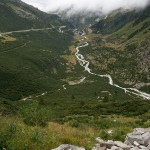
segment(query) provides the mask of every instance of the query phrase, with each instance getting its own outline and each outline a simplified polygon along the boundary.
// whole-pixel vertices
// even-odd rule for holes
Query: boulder
[[[133,144],[138,147],[140,144],[136,141],[134,141]]]
[[[131,133],[127,134],[126,141],[127,139],[129,143],[134,144],[135,141],[140,144],[143,145],[148,146],[150,141],[150,133],[148,132],[142,134],[141,135],[139,134]]]
[[[113,141],[109,140],[107,141],[103,141],[100,137],[96,138],[96,140],[99,144],[97,146],[93,147],[93,150],[150,150],[150,128],[145,128],[147,129],[141,128],[137,128],[131,133],[129,133],[127,134],[125,142],[123,143],[120,141]]]
[[[127,140],[125,140],[124,144],[131,146],[133,145]]]
[[[116,146],[112,146],[111,149],[112,150],[118,150],[120,149]]]
[[[128,133],[126,137],[126,139],[129,143],[134,144],[134,140],[135,141],[140,144],[144,145],[144,141],[141,136],[141,135],[136,134],[138,135],[136,135],[132,133]]]
[[[150,150],[146,147],[141,145],[138,147],[143,150]]]
[[[129,149],[131,150],[141,150],[137,147],[133,147],[131,148]]]
[[[148,132],[150,133],[150,127],[148,128],[147,128],[143,131]]]
[[[115,145],[114,141],[109,140],[106,142],[105,143],[106,148],[111,148],[112,146],[116,146]]]
[[[105,142],[103,141],[105,140],[103,140],[99,137],[95,139],[97,143],[101,143],[100,144]]]
[[[144,133],[142,136],[142,137],[144,140],[144,145],[147,146],[149,145],[150,141],[150,132],[146,132],[148,133]]]
[[[84,150],[86,149],[82,147],[78,147],[73,145],[65,144],[60,145],[58,148],[52,149],[53,150]]]
[[[125,144],[120,141],[116,141],[114,142],[116,146],[122,148],[124,150],[129,150],[130,148],[131,147]]]
[[[106,150],[106,147],[101,147],[100,144],[95,144],[95,146],[91,149],[94,150]]]
[[[140,135],[145,133],[145,129],[141,128],[136,128],[135,130],[134,128],[133,135]]]

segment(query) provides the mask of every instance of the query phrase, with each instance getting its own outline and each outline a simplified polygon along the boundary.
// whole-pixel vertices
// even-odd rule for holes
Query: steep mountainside
[[[97,23],[91,27],[95,33],[97,30],[99,33],[106,34],[110,34],[118,30],[127,24],[131,22],[132,22],[132,27],[134,27],[146,20],[146,19],[150,17],[150,6],[149,6],[143,10],[138,10],[140,11],[135,10],[131,11],[128,10],[124,11],[118,10],[113,12],[104,19],[101,20]],[[144,27],[145,27],[145,28],[149,26],[148,22]]]
[[[28,5],[20,0],[1,0],[0,3],[0,32],[5,31],[19,30],[24,29],[35,28],[39,28],[50,27],[52,23],[54,25],[59,25],[64,24],[62,25],[68,24],[69,26],[69,23],[66,23],[60,19],[57,15],[52,14],[48,14],[43,12],[32,6]]]
[[[141,88],[149,92],[150,78],[150,50],[150,7],[148,7],[143,10],[139,11],[128,11],[120,13],[121,12],[114,12],[90,28],[97,34],[99,40],[99,44],[102,44],[98,46],[95,45],[97,50],[95,50],[95,56],[92,52],[93,57],[96,56],[94,59],[95,61],[97,58],[97,63],[101,66],[101,70],[106,71],[114,75],[113,76],[127,84],[133,85],[138,88]],[[105,60],[105,66],[103,60],[106,56],[108,60]],[[97,53],[103,57],[98,58]]]
[[[49,88],[49,90],[54,89],[58,86],[62,84],[62,81],[57,81],[64,77],[66,68],[65,61],[61,56],[68,51],[72,40],[72,34],[68,33],[63,34],[60,29],[59,29],[61,25],[66,25],[66,23],[60,19],[57,15],[52,15],[42,12],[35,8],[31,6],[26,4],[19,0],[1,0],[0,3],[0,60],[0,97],[5,99],[14,100],[18,100],[24,97],[26,97],[32,94],[46,92]],[[10,31],[21,31],[19,32],[13,32],[7,33]],[[68,27],[71,24],[67,23]],[[29,29],[27,31],[23,29]],[[36,29],[42,29],[40,30],[34,30]],[[53,25],[52,29],[51,23]],[[3,32],[8,31],[5,33]]]

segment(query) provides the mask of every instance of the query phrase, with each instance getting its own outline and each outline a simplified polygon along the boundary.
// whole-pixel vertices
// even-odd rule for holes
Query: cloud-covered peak
[[[135,8],[140,9],[146,7],[149,3],[150,5],[150,0],[21,0],[23,1],[36,7],[37,7],[42,10],[46,12],[50,12],[49,11],[53,12],[58,10],[63,11],[67,9],[69,9],[68,13],[71,14],[75,14],[83,11],[86,12],[91,12],[95,13],[97,12],[101,12],[105,14],[109,13],[112,11],[120,8],[125,9],[133,9]]]

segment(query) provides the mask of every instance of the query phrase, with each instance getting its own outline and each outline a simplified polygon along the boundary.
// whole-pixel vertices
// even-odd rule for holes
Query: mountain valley
[[[88,18],[85,24],[80,25],[82,15],[74,17],[70,19],[62,18],[56,14],[49,14],[41,11],[19,0],[1,0],[0,5],[0,121],[0,149],[11,149],[15,150],[22,149],[38,150],[43,149],[52,149],[62,144],[72,144],[82,146],[90,150],[95,142],[95,138],[100,137],[106,140],[110,139],[123,141],[126,134],[130,132],[133,128],[137,128],[141,127],[145,128],[150,127],[150,23],[149,6],[140,11],[115,11],[106,16],[99,16],[99,20],[95,21],[98,16]]]

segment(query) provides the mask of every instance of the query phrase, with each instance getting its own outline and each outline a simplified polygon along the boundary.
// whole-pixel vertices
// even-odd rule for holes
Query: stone
[[[133,144],[138,147],[140,144],[136,141],[134,141]]]
[[[150,150],[146,147],[141,145],[138,147],[143,150]]]
[[[135,141],[136,141],[140,144],[144,145],[144,142],[140,134],[139,136],[137,133],[137,135],[130,133],[128,133],[126,137],[126,139],[129,143],[133,144],[134,142]]]
[[[116,146],[112,146],[111,149],[112,150],[118,150],[120,149]]]
[[[140,144],[143,145],[148,146],[150,141],[150,133],[148,132],[146,133],[145,133],[141,135],[137,134],[136,136],[134,133],[134,135],[131,133],[127,134],[127,138],[126,138],[132,145],[134,142],[135,141]]]
[[[134,128],[133,134],[138,135],[144,134],[145,133],[145,129],[141,128],[136,128],[135,130]]]
[[[150,134],[150,127],[148,128],[147,129],[146,127],[145,132],[149,132]]]
[[[91,149],[94,150],[106,150],[106,147],[101,147],[100,144],[95,144],[95,146]]]
[[[131,146],[133,145],[127,140],[125,140],[124,144]]]
[[[82,147],[78,147],[73,145],[65,144],[60,145],[58,148],[52,149],[53,150],[84,150],[86,149]]]
[[[139,150],[139,148],[137,147],[134,147],[130,148],[130,150]]]
[[[130,148],[131,147],[125,144],[120,141],[115,141],[115,143],[114,141],[115,145],[123,149],[124,150],[129,150]]]
[[[136,128],[132,133],[128,133],[126,137],[126,139],[129,143],[134,144],[135,141],[140,144],[146,146],[148,146],[150,142],[150,128],[145,128],[147,129],[141,128]]]
[[[106,142],[103,142],[101,143],[100,144],[101,147],[106,147]]]
[[[106,148],[111,148],[112,146],[116,146],[115,145],[114,141],[108,140],[109,141],[105,142]]]
[[[100,144],[105,142],[99,137],[98,137],[94,140],[96,140],[96,142],[100,143]]]
[[[107,132],[108,134],[112,134],[114,132],[112,130],[108,130]]]
[[[150,141],[150,133],[148,131],[146,134],[145,132],[142,136],[142,137],[144,140],[144,145],[147,146],[149,145]]]

